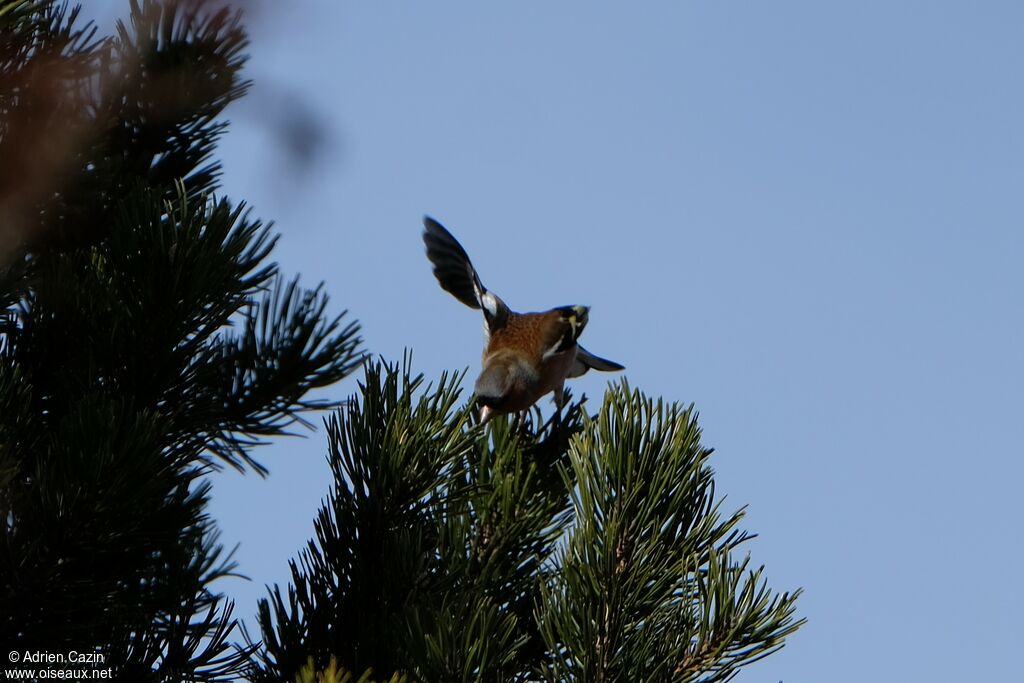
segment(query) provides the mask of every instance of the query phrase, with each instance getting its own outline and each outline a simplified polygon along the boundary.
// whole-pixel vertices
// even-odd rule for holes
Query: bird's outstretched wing
[[[573,378],[578,377],[586,373],[589,369],[593,369],[601,371],[614,371],[623,370],[624,366],[614,362],[594,355],[581,346],[577,344],[576,359],[567,376],[569,378]]]
[[[423,239],[426,246],[427,255],[433,266],[433,272],[442,288],[469,307],[483,310],[488,329],[493,330],[503,326],[507,321],[510,311],[503,301],[484,287],[465,250],[453,236],[439,222],[425,215]]]

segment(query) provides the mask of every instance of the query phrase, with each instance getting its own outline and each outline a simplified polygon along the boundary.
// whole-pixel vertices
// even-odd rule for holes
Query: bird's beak
[[[493,417],[494,413],[493,409],[488,406],[483,406],[480,410],[480,423],[481,425],[485,424]]]

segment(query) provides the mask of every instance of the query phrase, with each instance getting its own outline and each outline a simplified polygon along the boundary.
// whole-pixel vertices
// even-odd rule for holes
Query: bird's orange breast
[[[515,358],[517,362],[535,369],[530,382],[531,386],[521,386],[526,377],[520,378],[520,384],[517,388],[523,402],[527,407],[545,394],[562,386],[575,358],[575,347],[565,352],[544,358],[544,352],[557,344],[565,332],[563,320],[555,310],[542,313],[512,314],[505,326],[492,332],[483,354],[483,366],[496,361],[507,362]]]
[[[560,320],[556,312],[547,312],[543,313],[510,314],[507,324],[501,328],[492,332],[483,353],[484,359],[497,352],[505,350],[513,350],[539,366],[545,349],[550,347],[561,335]]]

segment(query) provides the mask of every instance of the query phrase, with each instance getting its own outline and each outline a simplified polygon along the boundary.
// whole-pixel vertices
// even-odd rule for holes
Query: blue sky
[[[749,504],[746,528],[761,535],[750,548],[776,589],[805,588],[798,610],[810,621],[780,653],[746,670],[739,681],[1012,680],[1021,635],[1019,482],[1024,474],[1024,326],[1022,322],[1024,195],[1024,6],[1017,1],[778,2],[504,3],[293,2],[281,9],[262,4],[253,12],[252,99],[229,112],[234,127],[222,146],[225,193],[248,202],[283,233],[276,259],[311,285],[323,279],[336,311],[346,307],[362,322],[368,350],[394,360],[409,346],[417,369],[434,378],[445,369],[479,368],[480,318],[435,286],[418,233],[424,212],[444,222],[465,245],[487,285],[520,311],[578,302],[593,306],[584,342],[591,351],[625,363],[629,382],[650,394],[698,406],[726,508]],[[264,584],[288,581],[287,562],[306,542],[329,479],[323,430],[308,438],[279,441],[258,454],[272,472],[268,480],[228,473],[216,479],[212,512],[251,582],[223,583],[250,624]],[[265,114],[293,110],[311,112],[326,134],[304,172],[283,153]],[[596,402],[609,376],[592,373],[575,384]],[[104,0],[91,8],[107,18],[127,4]],[[336,398],[355,391],[352,379],[331,391]]]

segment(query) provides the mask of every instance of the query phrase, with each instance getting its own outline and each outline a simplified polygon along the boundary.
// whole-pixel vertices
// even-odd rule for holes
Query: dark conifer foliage
[[[309,392],[340,380],[360,364],[358,325],[327,314],[327,296],[283,278],[268,258],[276,238],[242,206],[213,196],[220,168],[211,156],[225,125],[222,109],[247,90],[240,74],[247,42],[236,15],[225,9],[205,9],[202,3],[132,2],[130,18],[109,38],[101,37],[64,4],[39,0],[0,0],[0,339],[0,640],[22,650],[102,651],[120,681],[234,680],[247,654],[231,648],[232,609],[210,584],[235,570],[206,511],[210,485],[204,474],[223,465],[264,473],[252,448],[303,421],[302,412],[330,404],[309,397]]]
[[[455,379],[445,376],[434,386],[425,386],[407,367],[369,364],[360,391],[330,421],[328,459],[335,475],[334,491],[316,521],[316,536],[292,565],[292,585],[273,589],[258,611],[265,648],[255,654],[251,681],[276,681],[311,675],[313,665],[327,671],[333,658],[345,669],[386,680],[397,674],[421,681],[723,681],[733,676],[740,667],[775,651],[803,622],[794,616],[797,593],[775,593],[736,551],[750,536],[738,528],[743,512],[721,513],[694,410],[650,400],[623,382],[610,388],[596,417],[587,417],[578,401],[542,424],[537,411],[521,425],[498,418],[482,429],[458,399]]]

